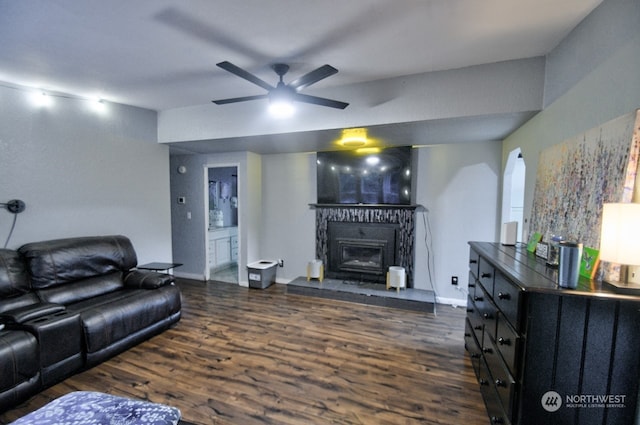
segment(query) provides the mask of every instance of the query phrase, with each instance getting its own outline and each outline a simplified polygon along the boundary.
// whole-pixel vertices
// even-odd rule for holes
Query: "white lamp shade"
[[[608,203],[603,205],[602,224],[600,247],[600,260],[612,262],[625,265],[640,265],[640,203]]]

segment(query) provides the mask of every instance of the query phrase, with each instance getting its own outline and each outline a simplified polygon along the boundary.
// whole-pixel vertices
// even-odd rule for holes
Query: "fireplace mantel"
[[[416,210],[420,210],[424,208],[422,205],[418,204],[405,205],[393,204],[308,204],[312,208],[318,209],[327,208],[366,208],[389,209],[401,209]]]

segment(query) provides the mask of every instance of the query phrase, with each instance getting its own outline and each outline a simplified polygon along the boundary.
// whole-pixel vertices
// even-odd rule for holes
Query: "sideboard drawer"
[[[478,308],[473,300],[469,295],[468,299],[467,312],[467,319],[469,320],[471,327],[476,339],[481,345],[483,336],[484,324]]]
[[[472,272],[477,279],[478,276],[479,258],[480,258],[479,254],[472,248],[470,248],[469,263],[469,267],[471,274]]]
[[[480,360],[480,372],[478,375],[478,379],[480,386],[480,388],[490,420],[491,424],[509,425],[511,423],[507,415],[504,410],[491,376],[487,365],[483,357]]]
[[[474,299],[476,307],[484,325],[485,332],[495,339],[496,335],[497,309],[495,305],[483,288],[480,287],[482,295],[476,295]]]
[[[494,286],[494,300],[499,310],[501,310],[506,318],[517,331],[521,331],[521,321],[518,314],[520,310],[520,298],[521,290],[505,278],[501,273],[497,272],[495,277]]]
[[[474,297],[476,293],[476,289],[478,286],[478,284],[476,276],[470,271],[469,270],[468,283],[468,292],[469,296]],[[478,288],[478,292],[480,292],[479,290]]]
[[[521,338],[517,332],[516,333],[501,313],[498,316],[496,340],[496,345],[510,372],[514,375],[516,374],[519,366],[517,355],[519,351],[521,340]]]
[[[494,289],[494,277],[495,271],[493,266],[484,259],[485,258],[480,257],[479,262],[479,272],[478,279],[481,284],[486,290],[490,297],[493,297]]]
[[[473,326],[467,318],[465,321],[465,346],[469,354],[471,362],[477,377],[479,373],[480,363],[480,359],[482,358],[481,347],[475,335],[473,328]]]
[[[492,380],[492,384],[498,394],[503,409],[509,418],[512,418],[513,406],[516,382],[505,365],[494,343],[490,340],[484,344],[483,351]]]

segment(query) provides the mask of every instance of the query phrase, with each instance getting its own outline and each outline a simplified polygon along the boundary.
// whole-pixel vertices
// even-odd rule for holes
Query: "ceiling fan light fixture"
[[[281,81],[276,88],[276,89],[269,93],[268,97],[269,103],[269,111],[274,117],[281,118],[287,118],[293,115],[295,111],[295,109],[290,91]]]
[[[277,118],[287,118],[292,116],[295,112],[295,108],[291,101],[284,100],[284,99],[270,101],[269,106],[269,111],[271,115]]]

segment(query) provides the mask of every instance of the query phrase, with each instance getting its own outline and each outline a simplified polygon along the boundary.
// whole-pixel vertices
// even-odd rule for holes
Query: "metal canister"
[[[559,255],[558,278],[558,285],[565,288],[576,289],[579,279],[580,265],[583,247],[582,243],[563,241],[559,243]]]

